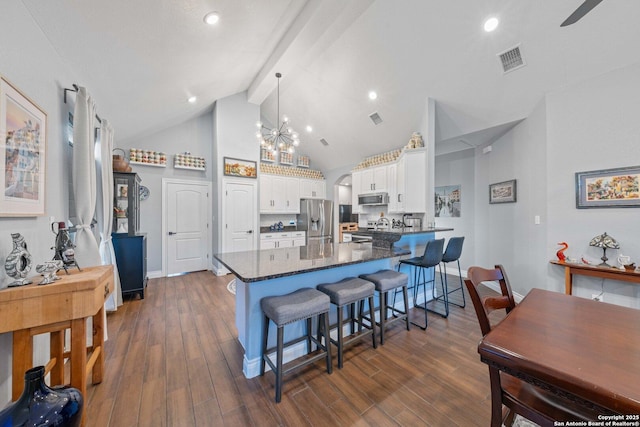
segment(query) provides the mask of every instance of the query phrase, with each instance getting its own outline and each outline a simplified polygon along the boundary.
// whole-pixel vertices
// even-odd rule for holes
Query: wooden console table
[[[640,284],[640,273],[633,271],[624,271],[617,268],[609,267],[601,267],[578,263],[571,263],[553,260],[549,263],[561,266],[565,268],[565,294],[572,295],[573,275],[581,275],[621,281],[631,282]]]
[[[69,269],[69,276],[63,272],[59,275],[62,279],[51,284],[40,286],[36,284],[0,290],[0,333],[13,332],[12,371],[12,400],[18,399],[23,391],[24,383],[24,373],[33,366],[33,336],[50,332],[50,359],[45,371],[50,372],[51,385],[64,384],[64,357],[70,357],[70,371],[71,386],[78,388],[87,402],[86,388],[88,375],[92,374],[92,382],[96,384],[102,381],[104,369],[104,302],[113,289],[113,266],[86,267],[81,271]],[[89,316],[93,318],[92,346],[87,349],[86,336],[86,320]],[[71,329],[71,346],[70,353],[64,354],[64,333],[65,329]]]

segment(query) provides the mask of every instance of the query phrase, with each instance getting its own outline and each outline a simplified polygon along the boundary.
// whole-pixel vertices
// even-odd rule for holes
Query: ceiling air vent
[[[376,112],[373,113],[369,115],[369,116],[375,125],[379,125],[383,121],[380,115]]]
[[[323,138],[321,138],[320,141],[324,146],[328,146],[330,144]]]
[[[526,65],[525,61],[522,57],[520,49],[520,44],[516,45],[516,46],[498,54],[500,60],[502,65],[503,71],[505,73],[518,69]]]

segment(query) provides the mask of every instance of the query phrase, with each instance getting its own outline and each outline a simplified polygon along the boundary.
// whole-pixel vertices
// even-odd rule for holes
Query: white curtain
[[[101,240],[99,249],[103,265],[107,265],[112,264],[114,268],[114,291],[105,303],[105,309],[108,311],[116,311],[118,307],[122,305],[122,299],[121,286],[111,237],[113,222],[113,166],[112,161],[113,139],[113,128],[107,120],[103,118],[100,129],[100,154],[102,201],[102,214],[99,220],[99,225],[101,232]]]
[[[77,219],[75,241],[75,257],[80,268],[101,265],[102,263],[97,242],[91,226],[95,210],[97,189],[96,184],[95,151],[94,133],[96,110],[95,103],[84,87],[80,87],[77,94],[74,112],[74,126],[73,139],[74,143],[72,169],[72,180]]]
[[[74,114],[72,177],[72,185],[76,211],[75,258],[80,268],[102,265],[98,245],[94,234],[91,228],[95,210],[97,186],[96,188],[95,145],[94,131],[96,112],[96,105],[84,87],[80,87],[77,93]],[[87,342],[92,343],[92,319],[87,319]],[[107,327],[104,331],[105,340],[107,337]],[[104,321],[106,326],[106,311]]]

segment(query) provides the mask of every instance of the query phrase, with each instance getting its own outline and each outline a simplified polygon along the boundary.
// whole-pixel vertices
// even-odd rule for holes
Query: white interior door
[[[187,272],[205,270],[209,265],[208,253],[209,243],[209,229],[208,225],[210,216],[210,184],[206,182],[195,181],[185,182],[174,182],[166,180],[163,184],[164,209],[166,221],[163,230],[165,234],[163,241],[166,245],[166,274],[170,275]]]
[[[223,236],[224,234],[222,252],[229,252],[246,251],[255,249],[258,230],[257,229],[256,189],[255,182],[245,184],[237,182],[227,182],[224,186],[224,201]]]

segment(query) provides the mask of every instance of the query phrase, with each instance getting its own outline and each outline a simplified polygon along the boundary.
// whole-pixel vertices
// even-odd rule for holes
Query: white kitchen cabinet
[[[388,213],[396,213],[401,212],[400,205],[399,201],[400,201],[399,189],[397,184],[398,178],[398,164],[394,163],[387,166],[388,184],[388,192],[389,196]]]
[[[358,200],[358,195],[362,193],[362,171],[353,171],[352,174],[352,213],[363,213],[363,209],[361,205],[359,205]]]
[[[362,171],[361,194],[370,193],[378,193],[387,191],[388,185],[387,181],[388,177],[388,165],[365,169]]]
[[[262,233],[260,235],[260,249],[270,249],[305,246],[306,242],[306,231],[295,231],[293,232],[284,232]]]
[[[427,181],[427,156],[426,149],[416,149],[414,150],[407,150],[402,157],[402,166],[404,170],[400,175],[400,163],[398,163],[398,176],[404,179],[402,185],[405,194],[401,194],[401,211],[409,213],[422,213],[427,211],[427,193],[426,189]]]
[[[300,181],[300,199],[308,199],[312,198],[317,199],[324,199],[326,196],[326,181],[324,180],[301,178]]]
[[[285,196],[286,201],[285,208],[285,213],[300,213],[300,180],[297,178],[286,178],[285,189],[286,187]]]
[[[260,184],[260,213],[299,213],[300,209],[300,186],[298,178],[287,177],[275,175],[261,174],[259,182]]]

